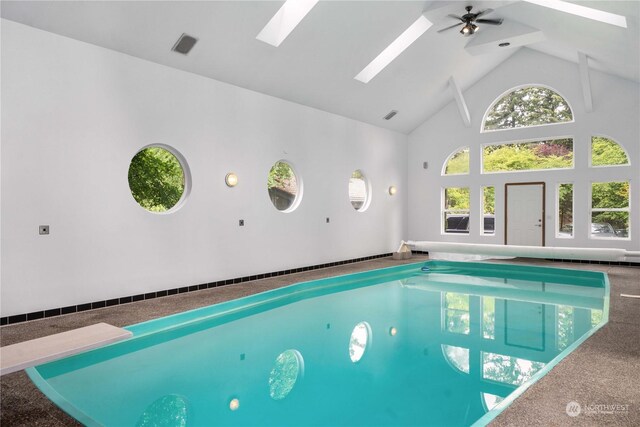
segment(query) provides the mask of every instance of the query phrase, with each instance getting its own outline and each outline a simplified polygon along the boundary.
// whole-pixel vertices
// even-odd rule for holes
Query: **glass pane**
[[[629,212],[603,211],[605,212],[592,212],[591,229],[591,238],[628,238],[629,234]]]
[[[458,370],[464,373],[469,373],[469,349],[465,348],[446,345],[441,345],[443,353],[448,361]]]
[[[483,338],[488,339],[495,339],[495,298],[491,297],[482,297],[482,328]]]
[[[356,210],[361,211],[365,210],[367,205],[368,193],[367,185],[365,177],[361,170],[357,170],[353,172],[349,181],[349,199],[352,205]]]
[[[297,380],[302,367],[302,357],[298,351],[294,350],[286,350],[277,357],[273,368],[270,373],[269,382],[270,396],[275,400],[280,400],[285,398],[292,390]]]
[[[629,182],[605,182],[601,183],[592,183],[592,208],[616,209],[621,208],[627,208],[629,205]]]
[[[560,184],[558,188],[558,198],[557,207],[558,211],[557,232],[557,237],[573,237],[573,184]]]
[[[445,169],[445,175],[454,174],[469,174],[469,149],[470,148],[466,147],[449,157]]]
[[[558,305],[557,308],[557,325],[558,329],[557,342],[557,346],[558,350],[563,350],[574,341],[574,312],[572,306]]]
[[[570,137],[565,139],[549,140],[508,144],[486,145],[483,149],[483,156],[482,160],[484,173],[491,172],[501,172],[535,170],[554,169],[565,169],[573,167],[573,141]]]
[[[604,137],[592,137],[591,162],[592,166],[600,166],[623,165],[629,164],[629,159],[624,149],[619,144],[612,140]]]
[[[571,110],[565,99],[552,90],[542,87],[526,87],[512,91],[497,101],[488,112],[484,123],[483,130],[498,130],[557,123],[568,122],[573,119]]]
[[[482,374],[483,378],[503,383],[515,385],[520,385],[529,379],[545,366],[545,363],[532,361],[511,356],[492,353],[488,353],[482,352]]]
[[[445,325],[445,330],[454,333],[465,334],[469,334],[470,328],[469,303],[469,295],[456,293],[444,293]]]
[[[482,187],[482,192],[483,198],[482,202],[483,206],[483,234],[494,234],[495,230],[495,187],[492,186],[488,187]]]
[[[128,180],[131,192],[135,200],[145,209],[152,212],[165,212],[175,206],[180,200],[184,192],[185,184],[185,176],[182,166],[176,156],[166,149],[152,146],[143,149],[134,156],[131,162],[128,173]]]
[[[283,161],[277,161],[269,172],[267,185],[270,198],[275,207],[281,211],[287,211],[294,203],[298,193],[298,185],[295,173],[289,164]]]

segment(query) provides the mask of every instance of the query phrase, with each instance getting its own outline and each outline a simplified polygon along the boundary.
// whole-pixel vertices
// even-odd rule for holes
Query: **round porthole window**
[[[303,359],[301,354],[296,350],[286,350],[277,357],[274,366],[270,372],[269,381],[269,385],[270,397],[275,400],[281,400],[287,397],[295,385],[298,379],[302,376],[303,370]]]
[[[354,209],[360,212],[365,211],[368,207],[370,202],[369,187],[368,181],[361,170],[355,170],[352,174],[349,180],[349,186],[348,191],[349,195],[349,199]]]
[[[184,158],[175,150],[167,146],[153,145],[142,149],[135,155],[131,161],[128,173],[128,181],[132,196],[140,206],[148,211],[156,213],[164,213],[178,209],[188,194],[190,175]]]
[[[300,201],[302,193],[301,183],[293,168],[288,162],[282,160],[275,163],[269,171],[267,187],[269,196],[272,203],[279,211],[286,212],[291,212],[297,207]]]
[[[359,322],[354,328],[351,334],[349,345],[349,353],[351,361],[355,363],[361,360],[365,353],[370,342],[371,328],[367,322]]]

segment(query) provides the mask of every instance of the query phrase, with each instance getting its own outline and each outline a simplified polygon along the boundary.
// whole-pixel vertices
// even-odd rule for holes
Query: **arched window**
[[[488,110],[483,121],[482,132],[544,125],[574,121],[572,111],[567,101],[560,95],[552,89],[540,86],[527,86],[514,89],[503,95],[494,102]]]
[[[613,140],[602,136],[592,136],[591,153],[591,166],[608,166],[629,165],[629,157],[625,149],[619,144]]]
[[[469,174],[469,146],[460,149],[451,154],[446,160],[444,165],[442,175]]]

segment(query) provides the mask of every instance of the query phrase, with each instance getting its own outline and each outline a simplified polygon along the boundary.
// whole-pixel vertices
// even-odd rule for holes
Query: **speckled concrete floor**
[[[526,259],[515,262],[607,271],[611,284],[610,322],[590,338],[521,396],[493,422],[493,426],[552,425],[617,425],[640,426],[640,299],[620,298],[621,293],[640,294],[640,268],[616,267],[593,265],[551,263],[546,261]],[[3,346],[100,322],[123,326],[233,299],[303,281],[396,265],[400,262],[386,258],[216,288],[35,321],[0,328],[0,339]],[[5,426],[73,426],[79,424],[59,409],[40,393],[23,371],[3,376],[0,381],[0,425]],[[584,410],[575,418],[566,415],[566,404],[572,401],[578,402]],[[628,407],[626,411],[619,408],[612,413],[595,413],[602,408],[595,405],[615,404]],[[415,256],[409,263],[426,259],[422,256]],[[589,414],[585,413],[588,408],[595,409]]]

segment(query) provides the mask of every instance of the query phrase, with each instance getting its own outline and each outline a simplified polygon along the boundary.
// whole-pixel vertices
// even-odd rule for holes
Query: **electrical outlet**
[[[42,235],[48,235],[49,233],[49,225],[40,225],[39,228],[39,234]]]
[[[245,224],[244,220],[242,219],[240,219],[239,222],[239,226],[244,226]]]
[[[328,217],[326,217],[326,223],[330,223],[330,218]]]

